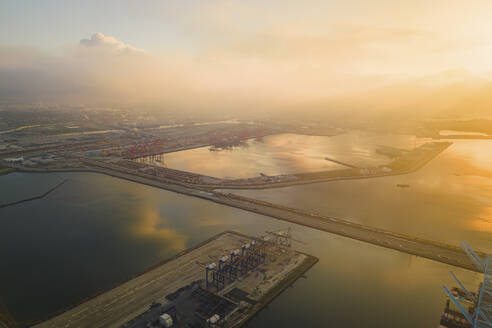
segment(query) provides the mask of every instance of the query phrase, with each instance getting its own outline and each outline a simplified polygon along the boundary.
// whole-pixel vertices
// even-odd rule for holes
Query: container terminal
[[[125,328],[176,327],[239,327],[243,325],[285,289],[291,285],[319,260],[315,257],[295,250],[291,247],[293,239],[289,229],[267,232],[266,235],[258,238],[231,231],[225,231],[196,246],[181,252],[174,257],[147,270],[133,279],[123,283],[76,306],[66,309],[62,313],[34,326],[38,328],[53,327],[121,327]]]

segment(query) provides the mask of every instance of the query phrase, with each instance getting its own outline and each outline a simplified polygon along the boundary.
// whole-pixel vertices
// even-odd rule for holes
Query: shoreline
[[[140,173],[138,175],[130,173],[130,169],[120,168],[117,170],[106,165],[98,164],[91,162],[87,162],[91,166],[75,168],[38,168],[14,167],[15,171],[23,172],[40,173],[69,172],[90,172],[106,174],[119,177],[118,173],[129,174],[147,179],[155,179],[156,182],[179,185],[192,189],[215,190],[219,189],[222,190],[234,189],[239,190],[246,190],[259,189],[261,190],[288,187],[298,185],[302,185],[336,181],[367,179],[377,178],[402,175],[413,173],[419,170],[449,147],[452,143],[449,143],[409,168],[396,171],[386,172],[380,172],[373,174],[362,174],[339,176],[335,176],[315,178],[308,178],[294,181],[278,182],[266,182],[249,185],[237,184],[225,185],[215,184],[200,184],[188,182],[184,182],[167,178],[161,178],[158,180],[153,176]],[[305,175],[329,173],[334,171],[322,171],[310,173],[299,173],[296,175]],[[106,173],[107,169],[116,174]]]
[[[192,258],[197,256],[196,252],[202,252],[201,247],[212,247],[211,242],[220,241],[222,237],[229,238],[232,234],[235,238],[260,239],[232,230],[227,230],[214,235],[195,245],[185,249],[170,257],[150,267],[91,296],[75,304],[68,306],[32,323],[18,323],[20,327],[25,327],[26,324],[30,327],[48,327],[63,323],[71,326],[71,324],[80,325],[82,320],[94,320],[102,315],[115,317],[116,322],[105,322],[103,326],[115,327],[132,315],[136,315],[147,306],[140,308],[141,304],[134,309],[122,308],[119,300],[123,294],[127,293],[132,289],[135,293],[139,293],[140,288],[160,289],[162,283],[150,279],[161,279],[152,276],[163,277],[171,272],[169,266],[177,266],[173,261],[184,261],[187,256]],[[307,257],[293,269],[284,280],[272,286],[264,297],[258,300],[258,303],[236,321],[226,327],[240,327],[250,320],[298,279],[315,264],[319,261],[317,257],[295,250],[291,250]],[[104,314],[91,310],[99,303],[104,303],[113,298],[116,300],[116,309]],[[152,293],[148,296],[138,295],[139,299],[143,297],[149,304],[155,300],[156,295]],[[80,314],[88,311],[87,316]],[[124,314],[118,311],[125,309]],[[202,269],[196,269],[200,274]],[[192,266],[196,265],[193,260]],[[92,326],[89,321],[88,325]],[[132,317],[131,320],[137,317]]]
[[[90,296],[89,296],[74,304],[68,305],[67,307],[58,310],[51,314],[50,314],[43,318],[24,324],[27,326],[20,326],[23,327],[33,327],[40,324],[48,321],[91,300],[116,288],[124,284],[125,283],[137,278],[177,258],[203,246],[212,241],[226,234],[230,233],[239,235],[243,237],[248,237],[241,233],[231,230],[227,230],[220,233],[216,234],[209,238],[197,244],[187,248],[179,252],[172,256],[146,268],[142,271],[138,272],[125,280],[119,281],[113,284],[109,287]],[[19,324],[23,324],[21,321]]]
[[[459,247],[440,242],[398,233],[375,227],[358,224],[344,219],[325,216],[310,212],[237,195],[224,193],[203,188],[194,188],[183,183],[179,184],[162,182],[136,175],[99,168],[100,169],[83,169],[75,171],[103,174],[117,178],[158,188],[206,200],[273,218],[327,232],[401,252],[421,257],[473,271],[477,270],[466,255]],[[483,255],[484,253],[476,252]]]
[[[257,307],[253,308],[252,312],[243,320],[232,326],[229,328],[238,328],[243,326],[253,319],[256,316],[265,308],[290,287],[319,261],[317,257],[301,252],[297,251],[299,253],[303,254],[307,256],[303,263],[290,274],[288,278],[284,280],[276,286],[272,287],[272,289],[265,295],[262,298],[258,303]]]

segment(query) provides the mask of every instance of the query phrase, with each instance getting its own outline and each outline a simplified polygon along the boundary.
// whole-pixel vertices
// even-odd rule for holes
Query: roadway
[[[240,199],[230,195],[215,193],[206,194],[201,198],[206,198],[212,201],[256,213],[319,230],[332,233],[357,240],[433,260],[439,262],[459,267],[478,272],[476,268],[464,252],[459,247],[435,241],[425,239],[404,234],[397,233],[382,229],[359,224],[342,219],[324,216],[297,209],[281,206],[244,197]],[[483,256],[482,252],[476,252]]]
[[[158,181],[154,177],[141,174],[137,175],[129,170],[125,172],[100,167],[77,170],[80,171],[100,173],[127,180],[215,202],[221,204],[241,209],[285,221],[336,234],[346,237],[391,249],[474,271],[478,271],[473,264],[459,247],[434,241],[394,232],[369,226],[358,224],[347,220],[314,214],[307,211],[291,208],[254,199],[192,186],[184,183]],[[484,253],[476,252],[482,255]]]

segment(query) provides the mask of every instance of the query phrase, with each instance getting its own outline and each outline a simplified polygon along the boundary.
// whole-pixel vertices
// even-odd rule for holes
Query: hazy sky
[[[337,1],[322,0],[304,1],[217,0],[177,1],[44,1],[1,0],[0,8],[0,97],[33,98],[40,101],[119,102],[178,104],[185,106],[214,106],[237,103],[247,107],[256,105],[278,107],[336,97],[377,87],[391,85],[436,75],[425,83],[433,84],[487,76],[492,69],[492,0],[457,1],[453,0],[412,1],[402,0],[378,1],[355,0]]]

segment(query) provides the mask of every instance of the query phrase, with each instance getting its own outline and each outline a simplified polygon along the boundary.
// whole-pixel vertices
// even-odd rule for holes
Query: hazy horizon
[[[492,298],[481,297],[492,289],[490,262],[492,253],[492,1],[482,0],[309,0],[143,0],[1,0],[0,5],[0,293],[0,328],[46,327],[85,328],[108,327],[143,328],[182,327],[344,327],[365,328],[466,327],[492,321]]]
[[[246,110],[253,112],[310,110],[324,112],[344,110],[373,113],[450,113],[457,116],[491,116],[492,92],[492,44],[489,37],[492,27],[488,22],[492,4],[486,1],[441,1],[427,2],[383,1],[373,4],[352,0],[343,4],[324,1],[273,1],[266,3],[258,1],[183,1],[179,3],[155,1],[141,3],[108,1],[102,4],[48,1],[42,3],[7,1],[0,4],[0,95],[3,103],[37,103],[76,105],[115,105],[145,106],[190,110],[221,110],[230,114]]]

